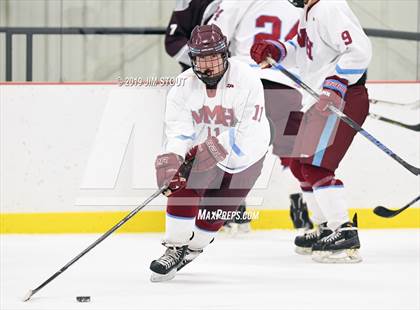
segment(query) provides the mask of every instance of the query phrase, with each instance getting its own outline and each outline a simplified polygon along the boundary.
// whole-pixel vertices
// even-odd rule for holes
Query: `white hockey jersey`
[[[273,40],[287,41],[292,39],[296,36],[299,18],[302,10],[295,7],[286,0],[224,0],[220,4],[218,9],[209,22],[209,24],[215,24],[220,27],[222,31],[226,36],[230,45],[229,48],[231,55],[249,64],[256,70],[258,70],[258,74],[261,79],[265,79],[294,87],[294,83],[277,70],[271,69],[261,70],[257,64],[250,58],[250,50],[253,43],[257,40],[264,40],[268,39]],[[297,68],[289,67],[291,71],[297,73]]]
[[[341,78],[348,80],[349,85],[355,84],[362,76],[366,71],[371,59],[372,53],[371,43],[367,36],[364,32],[357,18],[352,11],[345,0],[320,0],[313,5],[305,8],[299,22],[298,37],[293,40],[286,42],[287,56],[283,63],[287,66],[293,66],[297,64],[299,68],[299,73],[303,81],[319,92],[326,77],[335,75]],[[306,95],[305,103],[313,103],[313,99]]]
[[[236,60],[229,59],[229,67],[217,87],[216,97],[211,98],[207,96],[205,84],[197,78],[191,68],[180,75],[179,79],[185,79],[185,85],[172,87],[168,94],[165,118],[165,126],[166,140],[163,153],[174,153],[184,157],[190,148],[205,141],[208,136],[217,136],[219,141],[228,152],[226,159],[217,165],[222,169],[230,173],[236,173],[244,170],[262,158],[268,150],[270,138],[270,130],[268,121],[265,115],[263,87],[261,82],[248,65]]]

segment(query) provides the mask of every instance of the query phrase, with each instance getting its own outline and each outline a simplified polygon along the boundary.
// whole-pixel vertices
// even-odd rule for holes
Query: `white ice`
[[[113,235],[95,248],[36,294],[26,304],[20,300],[29,289],[33,289],[57,271],[99,236],[97,235],[1,235],[1,309],[198,309],[408,309],[420,309],[420,229],[408,230],[362,230],[360,234],[364,261],[360,264],[346,265],[320,264],[311,261],[310,257],[294,254],[292,242],[295,233],[291,231],[276,231],[254,232],[232,238],[222,235],[195,261],[181,271],[174,280],[166,283],[150,283],[148,266],[151,260],[161,255],[164,249],[160,244],[161,234],[121,234]],[[91,296],[91,303],[77,303],[76,296]]]

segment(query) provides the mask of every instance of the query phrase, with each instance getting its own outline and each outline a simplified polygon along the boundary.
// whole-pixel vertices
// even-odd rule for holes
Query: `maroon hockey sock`
[[[333,185],[343,185],[342,181],[335,178],[334,172],[324,168],[305,164],[301,168],[302,175],[305,179],[311,186],[313,188],[325,187]]]

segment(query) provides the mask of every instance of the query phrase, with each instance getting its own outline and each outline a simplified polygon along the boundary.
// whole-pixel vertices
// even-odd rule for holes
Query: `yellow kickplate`
[[[103,233],[112,227],[128,214],[128,212],[66,212],[62,213],[0,213],[0,233],[4,234],[11,233]],[[420,228],[420,208],[412,208],[406,210],[397,216],[389,219],[378,217],[369,209],[350,210],[350,216],[356,212],[358,213],[359,228],[375,229],[398,228]],[[163,232],[165,225],[165,211],[142,211],[129,220],[128,222],[118,229],[118,232],[130,233],[145,232]],[[251,222],[252,228],[258,230],[281,229],[292,229],[293,227],[289,215],[289,210],[251,210],[252,214],[259,217]]]

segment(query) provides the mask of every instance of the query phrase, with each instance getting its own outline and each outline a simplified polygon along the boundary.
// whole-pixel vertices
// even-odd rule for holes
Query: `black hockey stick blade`
[[[378,206],[374,208],[373,212],[380,217],[391,218],[397,215],[405,210],[420,200],[420,195],[403,207],[399,209],[395,210],[392,210],[382,206]]]
[[[408,126],[407,128],[418,132],[420,131],[420,123],[416,125],[408,125]]]

